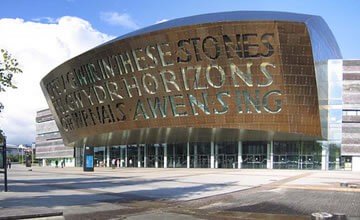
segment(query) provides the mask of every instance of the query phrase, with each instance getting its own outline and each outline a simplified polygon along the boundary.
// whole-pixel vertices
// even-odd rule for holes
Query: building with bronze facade
[[[40,83],[65,144],[74,149],[79,166],[82,162],[81,152],[84,146],[95,147],[95,163],[100,166],[109,164],[111,159],[116,159],[121,167],[190,167],[228,168],[338,169],[341,165],[340,151],[342,131],[342,63],[340,50],[331,31],[321,17],[309,15],[275,12],[255,12],[246,11],[209,14],[177,19],[147,27],[112,40],[67,61],[50,72]]]

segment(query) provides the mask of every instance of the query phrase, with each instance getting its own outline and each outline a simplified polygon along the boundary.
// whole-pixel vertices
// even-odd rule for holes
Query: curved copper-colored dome
[[[341,57],[336,43],[329,29],[320,17],[305,15],[269,12],[231,12],[205,15],[179,19],[139,30],[101,45],[66,62],[54,69],[42,80],[41,85],[49,105],[65,142],[76,146],[87,145],[108,145],[138,143],[149,143],[224,140],[265,140],[318,139],[326,136],[320,123],[326,119],[320,117],[318,92],[317,73],[316,65],[324,59]],[[326,48],[318,55],[318,48]]]

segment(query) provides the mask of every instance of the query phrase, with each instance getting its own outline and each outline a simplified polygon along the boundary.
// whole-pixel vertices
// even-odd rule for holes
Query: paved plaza
[[[226,218],[257,219],[308,219],[311,213],[317,212],[342,213],[352,217],[360,216],[360,188],[341,187],[339,183],[360,184],[360,173],[345,171],[330,171],[260,170],[214,169],[166,169],[144,168],[96,168],[94,173],[84,173],[81,168],[66,168],[34,167],[30,169],[16,164],[9,172],[9,192],[0,192],[0,218],[11,215],[42,213],[64,213],[62,218],[69,219],[167,219],[222,219]]]

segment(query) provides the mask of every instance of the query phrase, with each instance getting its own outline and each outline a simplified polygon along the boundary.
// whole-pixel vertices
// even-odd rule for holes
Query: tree
[[[13,79],[14,74],[22,73],[22,71],[19,67],[19,63],[17,61],[7,50],[3,49],[0,50],[2,56],[0,58],[0,92],[5,92],[7,88],[11,88],[15,89],[17,88],[13,83],[12,79]],[[4,107],[2,103],[0,101],[0,112],[2,111]]]

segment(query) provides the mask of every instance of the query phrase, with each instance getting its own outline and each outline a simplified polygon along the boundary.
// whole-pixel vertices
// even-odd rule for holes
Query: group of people
[[[7,158],[6,162],[7,161],[6,165],[8,169],[11,169],[12,162],[10,158]],[[61,163],[61,168],[64,168],[65,166],[65,160],[62,160]],[[57,159],[55,162],[55,167],[58,168],[59,162]]]
[[[116,167],[120,167],[120,159],[112,159],[111,162],[111,167],[115,168]]]
[[[61,168],[64,168],[65,166],[65,160],[62,160],[61,163]],[[57,159],[55,162],[55,167],[58,168],[58,164],[59,162]]]

